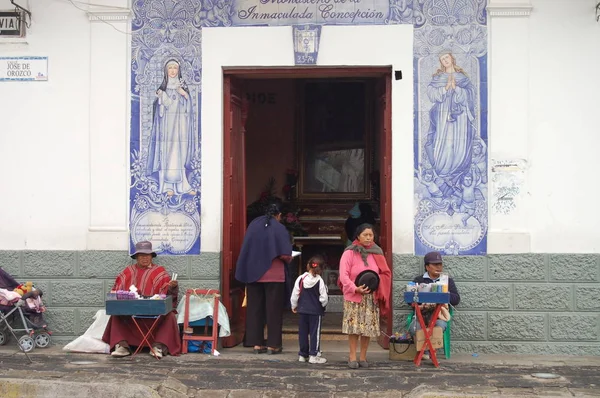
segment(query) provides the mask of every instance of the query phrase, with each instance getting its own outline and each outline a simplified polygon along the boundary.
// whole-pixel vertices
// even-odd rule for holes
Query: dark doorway
[[[302,256],[296,259],[291,268],[294,277],[304,270],[304,263],[310,253],[326,253],[329,262],[324,278],[326,282],[334,277],[346,240],[343,225],[349,209],[357,202],[367,202],[373,205],[378,215],[379,242],[391,266],[391,67],[385,68],[325,68],[247,69],[225,70],[224,75],[224,182],[223,228],[222,298],[230,317],[232,336],[222,341],[225,347],[235,346],[242,341],[244,332],[245,310],[241,305],[245,287],[234,279],[235,267],[248,220],[255,209],[253,205],[268,190],[287,201],[290,218],[286,226],[295,237],[296,249],[302,249]],[[329,301],[334,303],[329,332],[336,332],[335,324],[341,321],[341,292],[331,289]],[[392,310],[382,318],[382,332],[391,334]],[[294,331],[293,321],[285,321],[284,330]],[[379,343],[388,347],[384,337]]]

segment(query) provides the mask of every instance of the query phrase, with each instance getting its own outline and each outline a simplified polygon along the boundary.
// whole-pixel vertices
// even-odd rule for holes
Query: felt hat
[[[434,251],[435,252],[430,252],[425,255],[424,258],[424,263],[425,265],[430,264],[441,264],[443,263],[441,253]]]
[[[153,250],[151,241],[141,241],[136,243],[135,247],[135,251],[131,256],[134,260],[137,256],[137,254],[152,254],[153,258],[154,257],[158,256],[157,255]]]
[[[379,285],[380,279],[379,275],[375,272],[371,270],[365,270],[358,274],[355,280],[355,286],[361,286],[365,285],[372,291],[376,291]]]

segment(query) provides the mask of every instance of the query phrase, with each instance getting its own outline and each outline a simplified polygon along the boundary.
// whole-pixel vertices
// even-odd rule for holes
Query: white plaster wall
[[[531,246],[532,252],[600,252],[600,209],[598,198],[600,194],[599,174],[600,168],[600,130],[599,126],[600,94],[600,22],[596,22],[594,12],[596,0],[533,0],[534,9],[530,17],[530,93],[529,144],[530,152],[529,190],[531,197],[529,211],[529,226],[532,238]]]
[[[395,70],[403,70],[403,80],[392,80],[393,187],[392,207],[393,221],[393,251],[397,253],[413,253],[412,229],[413,225],[412,200],[413,138],[413,77],[412,56],[413,30],[411,25],[391,25],[387,26],[324,26],[321,35],[321,46],[318,58],[318,66],[390,66]],[[223,89],[222,68],[247,66],[268,67],[293,66],[292,27],[244,27],[240,28],[204,28],[202,46],[203,62],[202,101],[203,110],[201,123],[202,127],[203,194],[202,199],[202,251],[220,251],[222,234],[222,169]]]
[[[86,243],[86,249],[123,250],[128,249],[129,169],[130,156],[129,151],[131,100],[129,89],[130,85],[130,61],[131,57],[130,22],[128,11],[118,10],[115,13],[103,16],[105,22],[91,19],[90,57],[91,61],[90,90],[89,106],[90,112],[89,148],[90,164],[90,194],[89,221]],[[127,0],[110,0],[114,2],[120,1],[126,7]]]
[[[86,15],[65,2],[30,1],[30,6],[33,16],[31,27],[27,33],[27,44],[0,44],[0,52],[4,56],[48,56],[48,82],[0,82],[0,111],[2,115],[0,127],[0,167],[3,177],[0,204],[2,215],[0,225],[0,249],[71,249],[84,247],[88,219],[89,195],[88,135],[89,127],[89,22]],[[1,9],[13,9],[8,1],[3,1]],[[60,20],[70,23],[55,23]]]
[[[119,47],[104,46],[105,58],[94,58],[95,69],[103,68],[105,77],[102,81],[112,92],[94,93],[94,86],[91,82],[92,28],[88,15],[67,2],[32,0],[23,4],[31,10],[33,15],[25,40],[0,41],[0,55],[5,56],[48,56],[48,82],[0,82],[0,168],[3,178],[0,200],[0,250],[77,250],[89,248],[87,237],[93,216],[91,205],[91,174],[95,175],[96,180],[110,181],[94,193],[96,203],[103,202],[109,205],[95,211],[104,219],[98,225],[111,225],[116,212],[121,230],[126,228],[127,196],[126,187],[128,167],[126,145],[127,133],[126,108],[121,111],[116,108],[125,106],[127,87],[123,80],[128,66],[126,61],[117,67],[124,72],[119,76],[114,75],[112,52],[119,52]],[[107,127],[97,133],[94,146],[102,149],[106,153],[90,168],[90,123],[98,126]],[[115,34],[120,36],[123,43],[129,42],[127,37],[106,25],[106,30],[95,36],[109,39]],[[127,246],[113,240],[103,248],[125,250]],[[14,9],[8,0],[0,0],[0,9],[7,10]],[[99,115],[98,108],[103,109],[104,120],[97,117],[92,121],[90,113]],[[114,145],[115,134],[120,136],[121,145]],[[92,101],[94,110],[90,111]],[[109,121],[120,120],[114,124]]]
[[[527,16],[519,15],[519,8],[514,8],[515,0],[492,0],[488,7],[488,60],[489,100],[488,123],[488,164],[490,165],[488,177],[488,210],[489,218],[488,241],[488,253],[525,253],[531,251],[531,237],[528,212],[529,200],[527,181],[527,167],[529,160],[529,90],[530,20]],[[520,184],[521,192],[514,200],[515,208],[507,213],[495,210],[501,182],[495,180],[504,177],[493,173],[492,165],[496,161],[518,161],[525,165],[524,170],[513,175],[522,179]],[[528,2],[516,3],[517,7]]]
[[[490,17],[490,50],[489,159],[523,159],[526,165],[522,190],[516,201],[517,208],[509,214],[496,214],[490,207],[490,229],[488,237],[488,253],[546,252],[553,253],[587,253],[600,251],[600,233],[597,225],[600,220],[600,209],[596,204],[600,189],[598,182],[600,136],[597,119],[600,88],[600,81],[597,77],[600,65],[600,23],[596,22],[594,12],[596,0],[528,0],[516,2],[507,0],[491,0],[492,6],[507,7],[505,15]],[[530,16],[518,16],[518,8],[510,8],[514,6],[533,6]]]

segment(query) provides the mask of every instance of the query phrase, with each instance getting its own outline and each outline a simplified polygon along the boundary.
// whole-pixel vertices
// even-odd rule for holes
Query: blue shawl
[[[268,225],[266,216],[260,216],[252,221],[247,229],[237,263],[236,268],[235,279],[243,283],[251,283],[255,282],[263,276],[270,268],[273,260],[282,255],[291,256],[292,248],[290,240],[290,236],[285,226],[273,218],[270,219]]]

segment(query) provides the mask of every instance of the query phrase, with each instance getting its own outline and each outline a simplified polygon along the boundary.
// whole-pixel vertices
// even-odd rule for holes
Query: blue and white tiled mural
[[[138,0],[133,3],[131,84],[132,96],[131,133],[130,246],[141,240],[150,239],[161,254],[197,254],[200,250],[200,168],[201,28],[206,27],[295,25],[299,33],[311,31],[314,37],[303,37],[303,43],[310,39],[310,45],[296,46],[297,64],[316,63],[320,25],[399,24],[415,24],[414,54],[415,136],[415,250],[418,255],[435,248],[449,254],[483,254],[486,250],[487,216],[487,125],[486,121],[487,83],[486,67],[487,39],[485,0],[148,0]]]
[[[149,1],[135,1],[132,40],[131,88],[132,94],[131,133],[130,246],[141,240],[151,240],[159,254],[197,254],[200,250],[200,140],[201,26],[196,18],[202,11],[200,2]]]
[[[488,216],[487,205],[487,39],[485,0],[426,0],[415,2],[415,16],[414,51],[414,87],[415,109],[414,121],[415,185],[415,254],[423,254],[432,250],[437,250],[449,255],[486,253]]]

